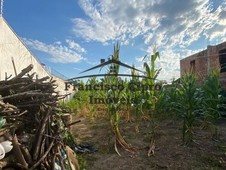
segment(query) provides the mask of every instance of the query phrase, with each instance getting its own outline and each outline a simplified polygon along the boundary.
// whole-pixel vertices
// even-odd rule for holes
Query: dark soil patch
[[[211,170],[226,169],[226,120],[219,121],[219,126],[220,136],[218,140],[214,140],[210,138],[210,132],[207,130],[202,130],[198,127],[195,127],[194,141],[191,145],[187,146],[182,145],[181,120],[164,120],[158,121],[159,126],[156,131],[157,134],[155,155],[150,157],[147,156],[148,149],[150,138],[150,125],[148,121],[141,121],[139,128],[139,133],[135,132],[135,123],[122,120],[120,123],[120,130],[127,142],[138,148],[137,152],[133,154],[119,149],[122,156],[117,155],[113,146],[114,140],[107,118],[97,118],[92,121],[88,118],[80,117],[82,122],[73,126],[72,128],[72,132],[75,137],[75,140],[79,143],[85,142],[91,144],[99,151],[91,154],[79,154],[79,158],[82,162],[82,166],[86,166],[85,170],[156,170],[161,170],[165,169],[170,170]],[[77,116],[76,119],[80,119]]]

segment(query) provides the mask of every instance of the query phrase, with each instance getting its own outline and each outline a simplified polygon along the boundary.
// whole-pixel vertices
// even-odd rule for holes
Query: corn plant
[[[124,149],[130,152],[134,152],[135,150],[135,148],[128,144],[123,137],[119,129],[119,125],[120,117],[119,112],[121,105],[120,101],[119,101],[115,103],[114,102],[110,103],[107,104],[108,111],[111,128],[115,136],[115,150],[120,156],[120,154],[117,148],[117,144],[118,144]],[[111,64],[110,68],[114,68],[114,70],[109,69],[108,74],[112,74],[116,75],[114,76],[105,77],[105,83],[109,84],[107,85],[111,85],[113,84],[117,86],[124,82],[117,76],[119,71],[119,65],[115,64]],[[112,90],[114,89],[110,89],[106,92],[107,98],[115,99],[113,98],[121,98],[124,94],[122,89],[118,89]],[[111,59],[119,61],[119,51],[120,49],[118,43],[115,47],[114,45],[114,52]]]
[[[224,103],[224,99],[220,94],[222,90],[222,88],[219,79],[219,75],[220,71],[218,70],[214,70],[216,71],[210,71],[207,77],[206,78],[204,83],[202,87],[203,91],[203,95],[202,110],[204,114],[204,126],[208,126],[211,127],[212,135],[212,137],[218,137],[218,129],[216,123],[217,120],[221,117],[222,109],[223,107],[224,109],[223,101]]]
[[[98,106],[97,105],[99,104],[92,103],[94,104],[90,104],[88,105],[89,107],[89,113],[88,115],[91,120],[94,121],[94,117],[96,117],[98,112],[97,111]],[[87,82],[86,83],[86,84],[91,86],[92,87],[96,84],[100,83],[99,82],[96,78],[97,77],[93,77],[89,78]],[[100,97],[101,93],[100,91],[97,91],[93,89],[91,90],[89,90],[89,97],[94,97],[92,98],[99,97]],[[87,105],[85,106],[87,109]],[[89,101],[88,99],[87,101]]]
[[[131,105],[131,107],[132,113],[135,118],[135,131],[138,132],[139,132],[139,124],[143,113],[142,108],[144,101],[143,96],[141,92],[141,90],[136,89],[138,88],[137,86],[141,83],[138,77],[136,76],[137,74],[135,70],[131,70],[132,79],[130,80],[130,84],[133,84],[135,89],[134,91],[130,90],[128,90],[127,95],[128,97],[128,95],[135,100],[133,102]]]
[[[77,112],[81,113],[84,116],[86,116],[88,112],[89,108],[89,107],[86,106],[90,106],[88,104],[90,93],[90,91],[88,91],[78,90],[75,94],[72,100],[73,101],[74,99],[76,106],[77,104]]]
[[[181,88],[180,99],[177,104],[176,102],[175,105],[177,106],[178,110],[178,112],[182,115],[183,119],[183,126],[182,130],[183,138],[183,142],[184,144],[188,144],[193,140],[193,136],[194,130],[193,128],[195,120],[197,116],[200,112],[200,108],[202,100],[200,90],[198,90],[195,74],[188,73],[181,77]]]
[[[165,98],[164,97],[165,102],[165,106],[163,106],[163,107],[167,113],[172,114],[176,114],[179,118],[181,114],[181,108],[179,104],[181,99],[181,96],[183,92],[181,89],[181,85],[178,83],[173,81],[171,86],[164,90]]]
[[[162,115],[166,116],[170,115],[170,114],[174,112],[173,111],[172,109],[174,108],[172,104],[175,100],[175,94],[176,90],[174,86],[172,87],[167,87],[167,88],[162,85],[159,87],[161,87],[159,91],[156,94],[157,99],[158,99],[155,106],[155,110],[158,115],[162,114]],[[167,115],[166,114],[167,112]]]
[[[145,99],[146,99],[148,112],[151,120],[151,136],[150,147],[148,152],[148,156],[154,155],[155,143],[155,135],[156,123],[154,117],[154,111],[155,113],[157,99],[155,95],[155,81],[161,69],[155,69],[155,65],[156,59],[160,57],[158,52],[154,51],[154,54],[152,55],[148,58],[148,62],[144,62],[144,66],[147,78],[145,81],[146,81],[146,84],[151,88],[146,92]],[[147,56],[145,56],[143,60],[147,58]]]
[[[154,54],[149,57],[148,62],[144,62],[144,66],[146,75],[148,78],[144,81],[146,81],[146,83],[150,88],[147,94],[147,100],[149,104],[150,108],[152,111],[155,110],[156,97],[155,96],[155,81],[157,77],[161,70],[162,69],[155,69],[155,65],[156,59],[160,57],[159,52],[155,52]],[[143,60],[144,60],[148,57],[146,55]]]

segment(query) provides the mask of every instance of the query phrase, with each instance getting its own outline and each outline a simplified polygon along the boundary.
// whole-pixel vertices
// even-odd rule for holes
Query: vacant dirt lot
[[[82,121],[72,127],[72,132],[77,143],[89,143],[99,150],[91,154],[79,154],[79,158],[82,168],[88,170],[153,170],[163,169],[172,170],[215,170],[226,169],[226,120],[219,121],[219,125],[220,135],[218,140],[211,139],[209,130],[203,130],[199,127],[195,127],[194,142],[189,146],[182,146],[182,139],[181,126],[182,121],[175,119],[170,120],[168,119],[158,120],[158,124],[157,133],[155,155],[151,157],[147,156],[148,149],[150,138],[150,125],[148,121],[142,121],[140,124],[140,129],[139,133],[135,132],[135,127],[134,122],[130,122],[123,120],[120,123],[120,130],[127,142],[138,148],[137,152],[133,154],[123,150],[119,150],[122,156],[117,155],[113,148],[114,139],[107,119],[102,117],[100,118],[95,118],[92,122],[89,118],[78,116],[74,117],[75,121],[79,119]]]

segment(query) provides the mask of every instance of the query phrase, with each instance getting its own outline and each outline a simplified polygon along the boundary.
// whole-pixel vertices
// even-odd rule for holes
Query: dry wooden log
[[[46,98],[43,97],[42,99],[42,96],[38,97],[40,98],[33,98],[28,101],[29,100],[20,101],[21,104],[17,104],[17,107],[21,109],[22,107],[26,109],[27,108],[33,108],[33,106],[39,106],[43,104],[44,103],[48,104],[50,106],[54,106],[55,102],[55,100],[54,99],[49,97],[50,96],[46,96]]]
[[[27,77],[30,79],[34,79],[34,77],[36,74],[36,72],[31,73],[33,74],[27,74]]]
[[[37,160],[39,155],[40,149],[39,151],[41,144],[41,142],[43,138],[43,135],[41,134],[44,134],[46,125],[48,121],[50,114],[50,110],[47,114],[46,112],[45,118],[44,116],[42,123],[41,121],[41,126],[40,126],[37,134],[37,138],[36,142],[34,146],[35,146],[33,153],[33,160]]]
[[[50,135],[46,137],[45,145],[48,146],[50,145],[50,142],[52,137],[57,135],[56,131],[55,133],[52,133],[51,130],[51,123],[53,120],[51,118],[51,116],[49,120],[48,118],[48,123],[46,127],[46,132],[44,132],[48,135]]]
[[[16,111],[17,107],[8,103],[3,103],[5,102],[0,101],[0,107],[9,108],[15,109]]]
[[[47,76],[39,79],[38,79],[35,81],[36,83],[43,82],[49,79],[51,77]]]
[[[81,120],[76,120],[78,121],[75,121],[71,123],[66,125],[68,127],[72,126],[73,125],[81,122]]]
[[[33,65],[31,63],[30,65],[21,71],[21,73],[20,73],[15,77],[10,80],[10,82],[16,81],[17,80],[21,78],[25,75],[30,71],[33,69]]]
[[[43,156],[30,168],[28,169],[30,170],[34,170],[40,163],[41,165],[41,163],[45,158],[48,154],[52,148],[54,144],[55,139],[54,138],[51,142],[49,147],[44,154],[45,155],[41,155]]]
[[[54,150],[55,152],[54,156],[55,154],[55,160],[53,166],[54,170],[56,168],[57,169],[56,165],[60,166],[62,170],[65,170],[65,165],[64,167],[63,160],[64,158],[62,156],[62,151],[61,153],[62,145],[58,143],[58,144],[55,148],[57,149]]]
[[[11,89],[15,89],[25,86],[23,85],[27,85],[27,82],[18,82],[20,83],[8,84],[1,84],[0,87],[0,91],[3,91]]]
[[[7,125],[5,129],[1,129],[2,135],[11,133],[16,134],[13,140],[16,147],[14,149],[18,150],[16,162],[14,162],[15,165],[25,169],[29,167],[32,169],[53,169],[56,159],[63,161],[63,159],[60,155],[60,152],[54,148],[59,148],[63,145],[62,132],[62,120],[60,116],[55,113],[63,111],[58,106],[58,102],[59,98],[63,98],[66,96],[60,96],[58,92],[54,91],[56,87],[54,78],[49,79],[49,77],[38,78],[34,79],[35,73],[28,75],[28,72],[32,69],[32,65],[31,65],[24,69],[15,77],[10,80],[0,81],[0,113],[7,121]],[[28,136],[32,136],[30,143],[24,142],[23,137],[24,132]],[[14,131],[10,131],[12,125]],[[11,103],[7,104],[2,101]],[[64,168],[63,162],[61,167]],[[17,126],[18,122],[21,126]],[[53,122],[55,126],[51,126]],[[24,126],[25,128],[21,130]]]
[[[11,59],[13,66],[15,75],[17,76],[17,72],[15,64],[13,57],[11,57]]]
[[[41,146],[39,150],[40,153],[38,154],[43,155],[45,151],[45,145],[48,147],[50,145],[46,145],[46,138],[48,137],[44,136],[42,142],[41,141]]]
[[[47,76],[40,79],[36,79],[38,80],[31,82],[33,83],[26,84],[26,86],[22,86],[24,87],[20,88],[20,91],[30,90],[31,89],[35,86],[39,86],[37,85],[42,86],[46,85],[42,82],[45,81],[50,78],[48,77],[50,76]],[[46,84],[49,85],[49,84],[50,83]]]
[[[22,112],[17,114],[4,116],[2,117],[7,118],[11,119],[12,118],[16,118],[21,116],[27,113],[29,111],[26,110]],[[4,110],[3,113],[5,113]]]
[[[8,76],[7,77],[7,73],[5,73],[5,80],[9,80],[12,76],[12,74]]]
[[[43,97],[51,95],[53,94],[49,93],[43,93],[39,91],[35,90],[33,91],[23,92],[15,94],[10,95],[3,97],[0,98],[2,100],[13,98],[24,97],[22,98],[27,97],[31,97],[35,96],[36,97],[41,96]]]
[[[23,155],[25,159],[28,164],[28,165],[32,164],[32,158],[30,153],[28,149],[23,145],[21,145],[20,148]]]
[[[14,113],[15,113],[19,112],[14,110],[9,108],[10,109],[4,108],[5,109],[1,110],[2,115],[8,114],[7,115],[9,116]]]
[[[15,135],[12,140],[13,146],[13,151],[12,149],[14,156],[15,154],[15,158],[16,158],[18,163],[22,165],[23,167],[28,168],[28,164],[25,159],[20,148],[20,144],[19,143],[16,135]]]

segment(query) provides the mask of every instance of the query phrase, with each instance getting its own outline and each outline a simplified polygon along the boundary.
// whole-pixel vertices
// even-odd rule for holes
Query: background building
[[[219,69],[220,69],[220,80],[225,89],[226,89],[226,42],[224,42],[215,46],[207,46],[207,49],[195,54],[185,58],[180,61],[180,72],[181,76],[187,72],[189,72],[191,71],[197,75],[199,83],[200,82],[202,82],[205,78],[210,70]]]

